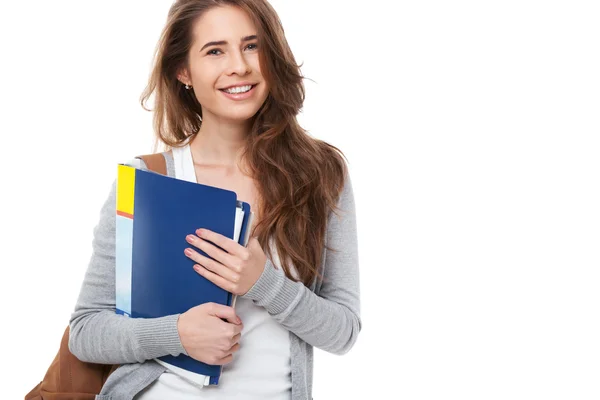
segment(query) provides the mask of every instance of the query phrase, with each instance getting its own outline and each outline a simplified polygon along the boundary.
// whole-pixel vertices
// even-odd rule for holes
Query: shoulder
[[[352,192],[352,185],[350,179],[348,161],[344,153],[337,147],[324,141],[319,141],[321,154],[320,155],[320,159],[324,161],[319,165],[325,179],[324,182],[325,185],[337,200],[341,200],[341,198]]]
[[[161,153],[157,153],[137,156],[136,159],[140,160],[142,165],[146,168],[164,175],[167,173],[166,158],[166,152]]]
[[[348,212],[355,212],[355,204],[353,187],[352,182],[349,171],[347,169],[342,177],[344,177],[342,183],[337,200],[337,209],[339,209]]]
[[[126,161],[122,163],[124,164],[135,168],[147,170],[147,166],[143,159],[139,158],[133,158]]]
[[[167,152],[157,153],[142,155],[138,155],[123,164],[129,165],[136,168],[146,170],[151,170],[163,174],[167,174],[167,161],[172,152],[169,151]]]

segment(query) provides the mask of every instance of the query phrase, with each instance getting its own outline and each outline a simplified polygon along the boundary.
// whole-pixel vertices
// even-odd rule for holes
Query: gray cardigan
[[[274,319],[290,332],[292,400],[307,400],[312,398],[313,346],[335,354],[344,354],[352,348],[361,329],[359,289],[359,277],[355,205],[350,178],[347,176],[338,204],[343,211],[340,217],[330,212],[327,228],[326,244],[338,252],[323,250],[323,262],[320,269],[325,281],[315,280],[309,288],[286,277],[283,271],[268,260],[260,278],[244,297],[265,308]],[[96,400],[131,400],[143,389],[152,383],[165,371],[164,367],[152,360],[160,356],[186,354],[179,337],[177,327],[178,314],[159,318],[126,318],[115,313],[115,213],[116,203],[115,182],[101,210],[99,224],[94,228],[93,251],[70,323],[69,349],[81,361],[106,364],[123,364],[110,376]],[[163,153],[167,162],[167,175],[175,176],[171,153]],[[142,168],[146,168],[142,160]]]

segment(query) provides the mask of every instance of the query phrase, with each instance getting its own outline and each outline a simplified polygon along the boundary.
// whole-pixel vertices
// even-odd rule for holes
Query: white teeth
[[[227,89],[224,89],[225,92],[232,94],[244,93],[249,91],[252,87],[251,85],[245,85],[247,86],[235,87]]]

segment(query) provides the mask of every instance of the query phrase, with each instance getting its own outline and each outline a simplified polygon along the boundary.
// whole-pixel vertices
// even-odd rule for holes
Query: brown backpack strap
[[[139,156],[135,157],[141,159],[142,159],[148,168],[150,170],[158,173],[163,175],[167,175],[166,162],[165,158],[163,153],[156,153],[154,154]]]
[[[120,365],[113,365],[89,363],[81,361],[71,353],[68,344],[70,332],[68,324],[62,337],[59,349],[53,361],[47,371],[42,381],[25,396],[25,400],[67,399],[76,400],[93,400],[100,393],[103,386],[109,375],[117,369]]]

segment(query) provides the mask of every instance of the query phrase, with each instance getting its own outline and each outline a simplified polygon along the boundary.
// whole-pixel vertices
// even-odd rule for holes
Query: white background
[[[307,98],[300,121],[310,133],[339,147],[349,158],[357,205],[363,329],[352,352],[340,357],[316,350],[314,399],[379,398],[410,399],[599,399],[600,393],[600,325],[599,321],[600,159],[600,14],[595,2],[575,1],[347,1],[272,1],[280,15],[290,44],[307,77]],[[152,151],[151,114],[142,110],[137,101],[149,75],[150,61],[171,1],[109,0],[101,2],[63,1],[2,2],[0,6],[1,68],[2,197],[0,232],[2,328],[0,399],[21,399],[43,376],[54,356],[76,300],[91,252],[92,231],[115,174],[115,163]]]

